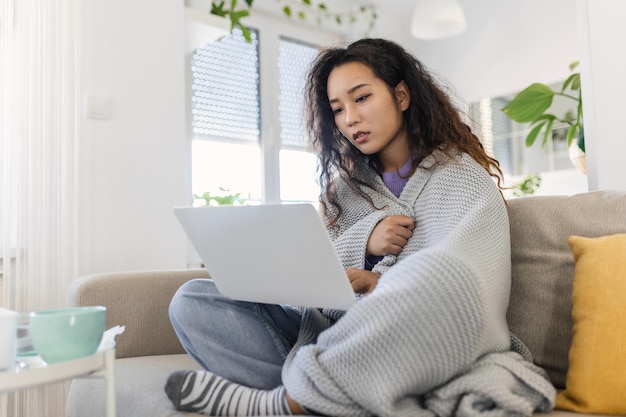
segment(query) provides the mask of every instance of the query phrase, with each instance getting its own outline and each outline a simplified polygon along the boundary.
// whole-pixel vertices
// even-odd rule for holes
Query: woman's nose
[[[346,106],[345,111],[344,109],[345,122],[348,126],[352,126],[360,121],[360,118],[358,113],[354,106]]]

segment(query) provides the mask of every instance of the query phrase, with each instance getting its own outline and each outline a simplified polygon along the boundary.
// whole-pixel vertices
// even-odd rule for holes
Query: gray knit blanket
[[[385,186],[379,176],[365,165],[359,167],[359,177],[374,186],[366,190],[381,210],[374,209],[345,185],[338,190],[345,211],[338,228],[331,233],[344,267],[364,268],[366,240],[376,224],[385,216],[393,214],[411,215],[415,220],[414,234],[399,256],[386,256],[374,269],[382,274],[376,289],[346,312],[304,308],[298,341],[283,366],[283,381],[289,394],[308,411],[331,416],[530,416],[535,411],[547,411],[553,407],[555,391],[544,372],[511,348],[511,338],[505,318],[510,288],[510,244],[507,212],[502,198],[491,177],[472,158],[462,154],[442,164],[433,165],[435,158],[446,159],[441,153],[425,159],[397,199]]]

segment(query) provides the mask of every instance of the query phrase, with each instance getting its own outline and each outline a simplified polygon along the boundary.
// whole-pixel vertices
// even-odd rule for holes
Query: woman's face
[[[399,83],[392,93],[385,82],[376,76],[368,66],[357,62],[350,62],[333,69],[329,75],[327,82],[328,99],[334,115],[335,124],[344,136],[357,148],[366,155],[378,154],[385,170],[395,170],[405,162],[408,157],[408,138],[402,115],[409,105],[409,94],[404,82]],[[399,166],[390,166],[399,163]]]

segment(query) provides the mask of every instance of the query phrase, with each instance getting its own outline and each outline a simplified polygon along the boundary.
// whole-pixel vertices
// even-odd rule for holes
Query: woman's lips
[[[367,138],[369,134],[368,133],[359,131],[353,134],[353,140],[357,143],[359,144],[365,141]]]

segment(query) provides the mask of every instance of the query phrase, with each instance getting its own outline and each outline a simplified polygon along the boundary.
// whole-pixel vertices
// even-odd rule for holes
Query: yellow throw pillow
[[[596,238],[587,238],[576,236],[569,236],[568,243],[575,258],[575,271],[572,300],[573,336],[569,356],[569,367],[566,378],[566,389],[557,395],[556,408],[585,413],[626,414],[626,233]]]

